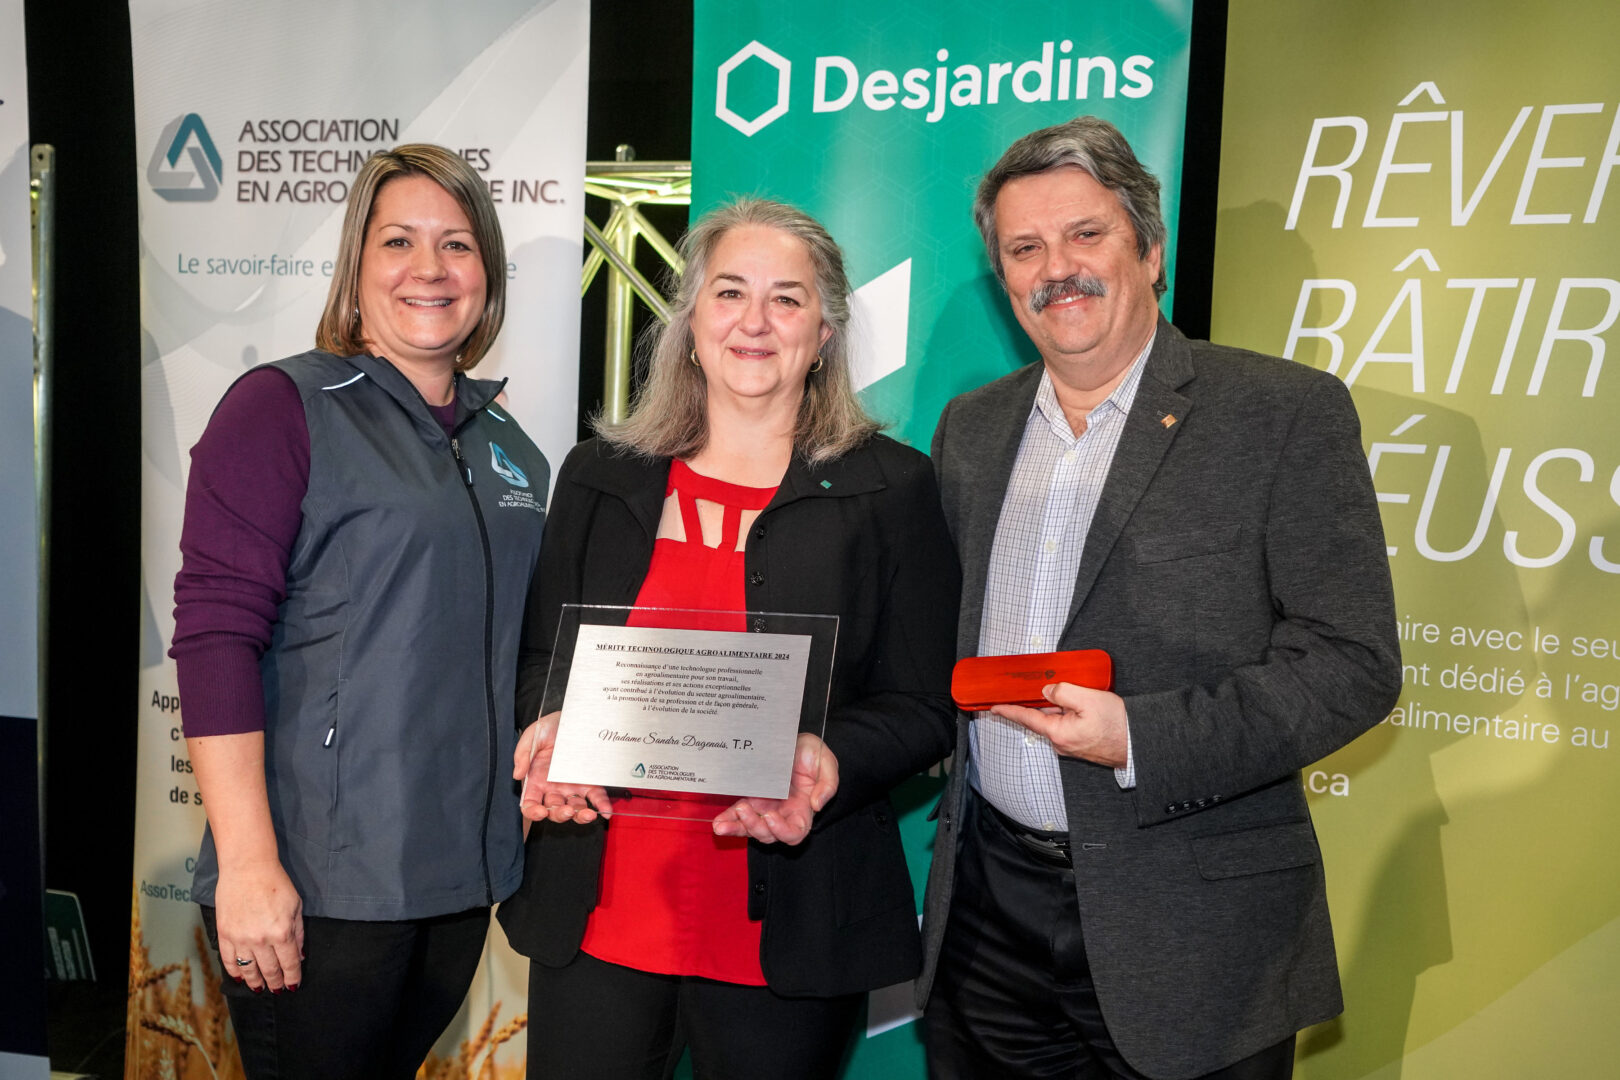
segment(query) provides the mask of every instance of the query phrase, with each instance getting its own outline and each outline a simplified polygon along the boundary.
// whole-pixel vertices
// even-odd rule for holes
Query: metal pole
[[[640,234],[673,271],[678,276],[684,273],[685,262],[673,245],[654,228],[636,206],[630,205],[625,208]],[[661,319],[667,323],[667,315]]]
[[[665,324],[670,318],[668,303],[634,264],[638,241],[645,240],[678,275],[683,267],[679,253],[643,215],[640,208],[647,205],[690,205],[691,162],[636,162],[633,148],[626,144],[618,146],[614,162],[587,162],[586,194],[606,201],[611,209],[607,221],[599,229],[588,219],[584,225],[588,251],[582,269],[581,294],[585,294],[600,271],[607,269],[608,287],[604,349],[603,416],[613,422],[627,416],[630,397],[634,299],[638,298]]]
[[[604,416],[611,424],[621,421],[627,416],[631,381],[630,363],[633,307],[633,289],[629,280],[618,268],[621,263],[633,266],[637,231],[634,223],[627,218],[620,229],[608,232],[605,238],[621,258],[614,261],[609,274],[606,310],[606,337],[603,398]],[[616,147],[615,159],[620,162],[634,161],[634,150],[627,143]]]
[[[668,324],[670,316],[668,304],[658,292],[634,266],[625,261],[609,240],[588,218],[584,223],[585,236],[593,248],[592,254],[598,257],[598,265],[604,258],[616,271],[627,279],[635,292],[661,322]],[[651,235],[643,231],[642,236],[650,241]],[[590,271],[591,265],[588,261],[586,269]]]
[[[595,242],[592,238],[592,232],[601,235],[592,222],[586,218],[586,239],[592,241],[592,246],[587,255],[582,270],[581,293],[582,297],[587,294],[596,274],[604,263],[605,259],[602,248],[594,246]]]
[[[45,882],[47,720],[46,695],[49,647],[50,493],[47,481],[51,474],[51,377],[53,369],[54,279],[56,192],[53,145],[39,143],[30,149],[31,248],[33,277],[34,395],[34,445],[38,579],[37,610],[37,756],[41,871],[41,882]]]
[[[587,223],[590,227],[586,233],[586,239],[590,244],[591,249],[584,266],[582,276],[582,297],[588,290],[598,272],[604,264],[609,262],[609,255],[613,248],[604,238],[617,235],[618,231],[624,223],[626,215],[626,207],[621,203],[616,202],[607,221],[599,230],[587,218]]]

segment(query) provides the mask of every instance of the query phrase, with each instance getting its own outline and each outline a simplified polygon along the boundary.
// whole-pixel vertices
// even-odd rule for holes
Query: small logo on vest
[[[521,488],[529,488],[529,480],[521,468],[511,460],[498,444],[491,442],[491,469],[511,486]]]

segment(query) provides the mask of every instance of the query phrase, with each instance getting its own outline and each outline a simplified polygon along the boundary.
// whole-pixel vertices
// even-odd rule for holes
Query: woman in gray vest
[[[514,750],[514,675],[523,598],[539,550],[549,466],[498,397],[502,385],[466,376],[491,348],[504,319],[505,253],[496,213],[482,180],[459,155],[420,143],[370,157],[354,179],[315,350],[249,371],[224,396],[191,456],[173,639],[188,747],[208,819],[192,891],[222,962],[228,1002],[247,1077],[410,1077],[461,1003],[481,955],[490,907],[517,888],[523,867],[519,813],[504,766]]]
[[[533,819],[524,885],[499,911],[511,944],[530,957],[528,1074],[532,1077],[660,1078],[689,1047],[697,1077],[813,1078],[835,1075],[868,990],[909,980],[920,968],[916,905],[889,790],[944,756],[952,741],[955,711],[948,695],[960,577],[927,457],[877,433],[850,386],[850,292],[839,249],[819,223],[782,203],[744,199],[702,218],[684,240],[686,267],[632,416],[574,449],[559,472],[553,515],[532,590],[520,671],[519,718],[534,719],[513,765],[528,782],[523,809]],[[694,819],[673,821],[612,814],[603,790],[547,783],[557,719],[546,676],[563,604],[638,605],[630,625],[669,625],[646,608],[680,609],[690,630],[764,630],[764,611],[839,616],[824,733],[801,734],[788,798],[722,801]]]

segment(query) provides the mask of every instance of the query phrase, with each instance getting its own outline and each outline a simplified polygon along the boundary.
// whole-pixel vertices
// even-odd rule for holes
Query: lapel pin
[[[830,481],[824,480],[820,482],[820,486],[824,489],[830,489],[832,485]]]
[[[1161,420],[1163,427],[1167,429],[1171,427],[1177,422],[1177,418],[1172,414],[1166,414]]]

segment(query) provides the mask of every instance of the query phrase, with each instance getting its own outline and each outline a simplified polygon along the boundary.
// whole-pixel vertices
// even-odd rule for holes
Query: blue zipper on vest
[[[484,654],[484,673],[489,756],[485,804],[480,829],[481,856],[486,894],[486,905],[493,906],[493,891],[488,852],[489,819],[495,794],[498,736],[493,680],[493,609],[494,581],[493,560],[486,522],[474,490],[473,472],[461,454],[458,437],[452,436],[449,440],[453,455],[461,471],[465,488],[478,526],[485,571]]]

